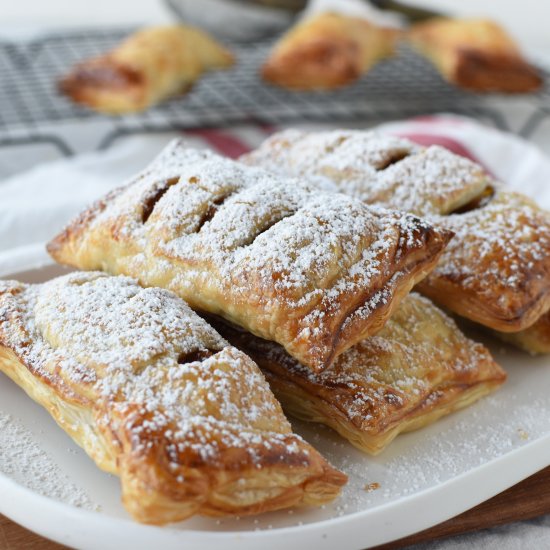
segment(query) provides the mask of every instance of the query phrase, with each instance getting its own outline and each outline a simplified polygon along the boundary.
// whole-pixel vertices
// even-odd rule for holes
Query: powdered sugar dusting
[[[314,180],[323,179],[343,192],[356,196],[367,202],[400,209],[424,216],[437,227],[445,227],[455,232],[455,236],[445,250],[436,268],[423,283],[423,290],[436,294],[449,308],[454,308],[453,299],[446,300],[444,294],[448,292],[448,284],[463,290],[477,303],[469,309],[487,312],[474,319],[492,326],[490,316],[494,316],[497,320],[525,318],[525,323],[531,322],[530,309],[536,313],[548,303],[548,289],[550,285],[550,216],[525,197],[507,191],[485,174],[479,165],[439,147],[420,147],[399,138],[378,135],[374,132],[338,131],[307,134],[292,129],[272,136],[257,150],[244,157],[245,162],[261,165],[284,174],[305,176]]]
[[[478,165],[439,146],[420,147],[407,140],[370,131],[339,130],[315,133],[307,133],[296,130],[287,130],[270,137],[255,151],[244,156],[242,160],[250,165],[259,165],[275,172],[291,176],[301,176],[335,186],[337,190],[356,197],[370,204],[378,204],[387,208],[395,208],[421,216],[450,213],[492,184],[491,180]]]
[[[530,200],[518,194],[498,190],[494,197],[482,208],[459,214],[442,217],[437,221],[455,231],[456,235],[442,255],[441,261],[429,278],[447,278],[459,282],[461,286],[490,301],[494,300],[504,310],[522,309],[525,294],[531,294],[535,299],[550,277],[550,217]]]
[[[17,420],[9,414],[0,411],[0,472],[6,475],[18,483],[40,495],[77,507],[92,510],[96,508],[85,491],[74,484],[62,471],[48,454],[38,445],[33,434],[29,431]]]
[[[98,273],[74,273],[40,285],[28,286],[13,282],[0,282],[0,341],[15,352],[29,367],[33,374],[54,384],[67,398],[85,403],[94,410],[99,427],[109,426],[122,441],[131,437],[133,453],[150,447],[152,434],[163,433],[168,443],[167,451],[177,464],[178,453],[193,452],[206,462],[219,460],[219,453],[228,447],[243,449],[249,456],[249,460],[261,467],[258,450],[280,447],[288,455],[307,456],[307,451],[291,430],[260,371],[254,363],[226,343],[217,333],[171,292],[157,288],[142,289],[134,280],[124,277],[111,277]]]
[[[110,231],[114,241],[125,240],[132,259],[118,264],[116,257],[87,267],[106,268],[138,277],[145,285],[170,287],[197,309],[219,314],[268,339],[276,339],[307,365],[318,367],[330,356],[333,327],[344,323],[346,314],[341,304],[351,295],[361,296],[376,290],[386,300],[392,300],[394,290],[392,279],[408,277],[408,257],[422,251],[425,258],[416,261],[416,266],[428,260],[441,249],[447,236],[440,235],[428,224],[413,216],[366,205],[343,194],[324,191],[315,183],[281,177],[264,170],[246,166],[204,151],[193,151],[176,141],[93,221],[90,230]],[[355,321],[368,320],[377,309],[366,307],[355,315]],[[282,336],[298,332],[297,341],[281,340]],[[104,258],[110,254],[102,249],[95,256]],[[98,244],[91,242],[82,246],[88,251]]]
[[[340,466],[350,475],[350,484],[347,488],[350,506],[371,506],[409,496],[431,487],[439,485],[462,474],[470,469],[489,463],[529,443],[529,438],[521,434],[539,433],[542,426],[542,419],[547,408],[543,402],[536,399],[529,405],[515,405],[508,415],[503,417],[499,413],[503,402],[494,396],[483,400],[483,408],[470,408],[467,418],[451,417],[437,429],[437,435],[430,438],[429,433],[415,443],[407,445],[405,455],[398,447],[390,456],[374,459],[367,475],[377,480],[382,469],[392,473],[390,477],[384,475],[384,482],[378,495],[364,495],[359,492],[360,482],[366,478],[365,468],[350,455]],[[482,426],[481,430],[472,430],[472,425]]]

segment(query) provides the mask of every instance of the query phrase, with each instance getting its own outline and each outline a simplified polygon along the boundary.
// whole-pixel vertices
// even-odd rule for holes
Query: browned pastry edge
[[[458,60],[454,72],[450,77],[450,81],[464,88],[479,92],[498,92],[513,93],[530,92],[538,90],[543,85],[543,79],[533,67],[520,58],[506,55],[490,54],[474,49],[469,49],[465,47],[458,52]]]
[[[147,105],[145,94],[145,84],[143,75],[130,66],[115,61],[108,56],[103,56],[96,59],[78,64],[72,71],[58,82],[59,91],[78,103],[100,111],[104,111],[108,114],[121,114],[126,112],[143,110]],[[194,83],[187,82],[172,96],[184,95],[191,90]],[[117,106],[119,96],[124,96],[125,107]],[[109,109],[103,105],[113,105]]]
[[[62,258],[69,243],[77,243],[79,239],[98,215],[104,211],[110,202],[124,192],[127,186],[122,186],[114,189],[101,198],[92,203],[88,209],[82,211],[69,225],[64,227],[62,231],[46,244],[46,251],[55,259]],[[62,259],[58,259],[62,263],[71,264]]]
[[[392,416],[391,421],[384,425],[378,434],[363,433],[359,434],[348,417],[334,405],[322,400],[311,400],[309,409],[317,414],[315,418],[303,413],[304,403],[307,399],[305,392],[289,379],[277,376],[265,370],[264,373],[274,393],[288,415],[293,416],[304,421],[322,423],[333,429],[346,439],[359,450],[375,456],[385,450],[398,435],[417,430],[435,422],[442,417],[467,407],[483,397],[491,393],[503,383],[505,379],[490,380],[470,385],[456,385],[445,388],[440,388],[428,395],[415,409],[409,410],[401,416]]]
[[[420,238],[426,246],[423,250],[417,250],[414,255],[400,254],[406,261],[396,260],[397,274],[391,281],[382,280],[382,289],[376,288],[365,295],[357,296],[357,301],[347,300],[355,308],[340,317],[340,325],[335,332],[331,346],[332,352],[324,361],[320,368],[313,368],[314,371],[321,371],[330,366],[336,357],[364,338],[365,334],[372,335],[381,330],[405,296],[422,280],[432,271],[437,264],[447,244],[455,234],[451,230],[442,229],[437,233],[422,227],[422,234]],[[371,304],[373,297],[387,290],[391,293],[391,298],[386,300],[377,300],[374,308],[368,310],[379,314],[367,325],[359,313],[365,305]],[[399,254],[403,251],[398,249]]]
[[[550,288],[540,288],[539,293],[533,296],[520,307],[514,307],[514,317],[502,316],[502,309],[487,302],[481,302],[475,293],[463,287],[459,282],[455,282],[450,276],[438,274],[437,277],[427,279],[419,282],[418,289],[421,293],[442,306],[447,307],[455,313],[491,329],[505,333],[514,333],[529,329],[544,314],[550,309]],[[452,297],[459,293],[461,297],[458,301]]]
[[[514,39],[494,21],[486,19],[459,19],[439,17],[414,25],[408,33],[408,39],[415,48],[433,63],[445,79],[451,83],[468,90],[479,92],[524,93],[532,92],[540,89],[544,82],[538,70],[524,59]]]
[[[58,90],[67,96],[75,102],[108,114],[117,114],[132,111],[138,111],[144,109],[147,103],[145,95],[146,90],[143,75],[130,66],[117,62],[106,55],[99,58],[83,62],[75,66],[72,71],[58,82]],[[183,94],[190,89],[191,84],[183,85],[179,93]],[[118,106],[118,100],[119,96],[124,96],[124,106]]]

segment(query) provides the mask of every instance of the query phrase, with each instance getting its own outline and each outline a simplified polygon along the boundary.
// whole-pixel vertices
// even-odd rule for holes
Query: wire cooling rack
[[[497,128],[508,129],[504,110],[494,107],[488,97],[462,91],[447,84],[428,62],[403,46],[399,55],[380,64],[354,85],[334,92],[291,92],[271,86],[261,81],[257,73],[271,46],[271,42],[228,44],[238,61],[233,69],[206,74],[188,94],[168,101],[142,114],[120,117],[106,117],[74,104],[58,92],[57,81],[78,61],[102,53],[116,45],[131,29],[89,30],[50,35],[28,42],[0,42],[0,145],[50,142],[66,155],[73,153],[71,145],[55,128],[62,123],[72,122],[87,123],[100,120],[109,121],[108,127],[97,143],[97,147],[104,148],[122,135],[168,130],[227,125],[252,121],[271,124],[295,120],[310,120],[328,122],[358,120],[375,121],[399,118],[435,112],[455,112],[491,121]],[[546,85],[542,92],[521,96],[522,105],[527,108],[526,124],[518,131],[528,137],[544,117],[550,116],[550,79],[545,72]]]

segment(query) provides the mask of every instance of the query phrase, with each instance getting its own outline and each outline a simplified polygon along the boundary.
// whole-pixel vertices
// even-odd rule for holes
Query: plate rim
[[[19,484],[0,472],[0,489],[4,496],[0,504],[0,513],[34,532],[60,543],[86,548],[91,538],[101,532],[101,547],[107,549],[120,548],[120,544],[128,540],[128,535],[141,542],[137,547],[147,548],[152,543],[162,543],[167,550],[181,548],[182,543],[193,544],[193,548],[202,549],[213,548],[221,542],[238,542],[238,549],[253,549],[260,541],[263,548],[280,548],[281,543],[293,548],[314,541],[320,549],[333,548],[334,536],[348,548],[368,548],[396,540],[438,524],[488,499],[545,467],[548,463],[542,450],[550,450],[550,434],[525,445],[438,485],[373,508],[309,524],[256,531],[231,531],[179,530],[166,526],[162,527],[140,524],[128,518],[113,517],[67,504],[39,494]],[[72,522],[73,527],[70,533],[60,531],[56,521],[61,517]],[[418,519],[418,509],[429,510],[429,514]],[[350,531],[350,526],[359,522],[361,529]],[[422,504],[433,504],[437,499],[438,507],[423,507]],[[97,537],[92,547],[97,547]],[[391,534],[383,530],[391,528]]]

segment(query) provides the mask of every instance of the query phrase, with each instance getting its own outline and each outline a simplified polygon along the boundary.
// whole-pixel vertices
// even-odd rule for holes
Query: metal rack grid
[[[270,48],[271,42],[229,44],[238,61],[233,69],[206,74],[188,94],[168,101],[142,114],[120,117],[106,117],[74,104],[58,93],[56,82],[77,61],[105,52],[119,42],[131,29],[91,30],[51,35],[26,43],[0,42],[0,145],[25,143],[50,142],[66,155],[71,153],[70,145],[52,129],[56,123],[70,121],[110,120],[109,129],[99,142],[99,147],[106,147],[121,135],[168,130],[227,125],[240,122],[253,121],[274,124],[297,119],[331,122],[355,120],[375,121],[443,111],[459,113],[490,120],[498,127],[508,129],[502,111],[491,106],[486,97],[462,91],[446,83],[428,62],[405,47],[401,48],[399,55],[380,64],[354,85],[334,92],[292,92],[264,84],[259,77],[258,71]],[[539,93],[522,96],[522,102],[529,107],[529,116],[522,131],[524,135],[534,131],[542,118],[550,115],[550,76],[546,73],[545,89]]]

